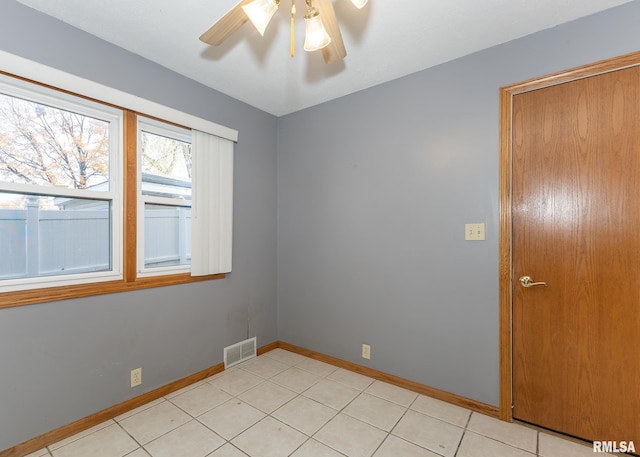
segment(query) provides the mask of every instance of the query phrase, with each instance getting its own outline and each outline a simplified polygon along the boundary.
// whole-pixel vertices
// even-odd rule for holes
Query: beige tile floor
[[[30,457],[320,457],[593,457],[592,448],[517,424],[507,423],[281,349],[277,349],[212,377],[164,397],[34,453]]]

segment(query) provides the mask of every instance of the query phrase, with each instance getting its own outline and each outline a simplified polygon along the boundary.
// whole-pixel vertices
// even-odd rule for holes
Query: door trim
[[[511,137],[512,133],[512,99],[515,95],[626,68],[640,65],[640,51],[532,79],[500,88],[500,145],[499,168],[499,347],[500,367],[499,380],[500,398],[499,411],[500,419],[511,422],[513,418],[512,409],[513,394],[512,375],[512,238],[512,191],[511,187],[512,177]]]

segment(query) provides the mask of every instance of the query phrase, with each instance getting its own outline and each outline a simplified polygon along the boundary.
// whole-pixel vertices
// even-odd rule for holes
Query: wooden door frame
[[[515,95],[609,72],[640,65],[640,51],[544,76],[500,88],[500,147],[499,170],[499,316],[500,395],[499,414],[502,420],[512,421],[513,388],[512,377],[512,250],[512,191],[511,187],[512,177],[511,139],[512,131],[512,99]]]

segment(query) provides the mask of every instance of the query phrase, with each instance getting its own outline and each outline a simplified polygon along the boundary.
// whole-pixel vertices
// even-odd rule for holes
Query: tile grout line
[[[138,444],[139,448],[130,452],[124,456],[122,457],[125,457],[135,452],[139,449],[141,449],[146,453],[148,454],[145,447],[134,437],[117,421],[114,418],[113,421],[117,424],[119,428],[125,432],[136,444]]]
[[[289,456],[293,455],[296,452],[308,442],[313,439],[313,435],[308,435],[300,430],[285,423],[276,418],[272,414],[280,409],[286,405],[294,401],[297,397],[303,396],[302,394],[310,389],[328,376],[329,375],[321,376],[316,374],[302,368],[297,368],[311,374],[312,374],[318,377],[318,380],[308,387],[301,392],[294,391],[286,386],[281,385],[276,382],[273,383],[284,388],[290,390],[296,394],[295,396],[281,405],[273,411],[266,414],[265,418],[262,419],[256,423],[256,424],[260,422],[269,417],[303,434],[306,438],[301,444],[289,453]],[[284,370],[274,375],[267,379],[267,381],[290,369],[302,363],[304,361],[301,361],[296,364],[291,365]],[[270,359],[283,363],[275,358]],[[255,424],[249,427],[250,428],[256,425]],[[238,436],[244,432],[244,431],[237,435]],[[312,399],[308,400],[316,401]],[[324,423],[321,428],[324,427]],[[339,451],[333,449],[337,452]],[[248,372],[248,370],[244,370]]]
[[[541,457],[540,450],[541,431],[536,430],[536,444],[534,454],[529,454],[529,451],[512,445],[501,440],[469,429],[474,414],[482,414],[463,408],[469,413],[464,425],[460,426],[432,414],[414,408],[423,395],[414,392],[415,397],[405,405],[368,391],[376,383],[376,379],[356,373],[370,381],[363,387],[353,387],[362,385],[357,378],[353,378],[352,385],[345,381],[351,379],[342,375],[342,380],[330,378],[342,369],[314,359],[303,358],[293,362],[289,361],[285,362],[265,354],[268,360],[276,362],[285,368],[270,375],[260,374],[243,367],[241,363],[236,369],[243,373],[257,378],[260,382],[240,392],[234,394],[214,384],[215,379],[225,376],[224,371],[203,380],[180,393],[180,395],[163,396],[156,406],[166,402],[185,414],[189,419],[185,423],[165,432],[151,440],[147,445],[191,422],[194,421],[222,439],[223,444],[215,448],[209,455],[216,452],[227,444],[247,456],[247,454],[231,442],[243,433],[268,418],[278,422],[298,432],[305,438],[302,443],[290,452],[289,456],[294,454],[307,443],[313,440],[343,456],[341,451],[314,438],[323,429],[340,414],[380,431],[384,432],[383,438],[373,451],[372,455],[378,452],[391,435],[398,439],[435,454],[442,455],[438,452],[393,434],[398,425],[407,415],[411,411],[457,427],[462,429],[462,434],[454,452],[451,457],[459,456],[462,443],[470,432],[486,438],[520,450],[534,457]],[[241,402],[256,409],[265,416],[229,439],[220,435],[214,430],[199,420],[199,418],[228,402],[233,400]],[[335,414],[310,435],[305,432],[275,417],[274,413],[299,398],[303,398],[331,409]],[[402,414],[387,426],[385,421],[382,428],[350,414],[345,411],[359,399],[366,400],[364,394],[403,408]],[[229,398],[196,416],[171,401],[203,385],[207,385],[225,393]],[[268,413],[243,400],[239,397],[267,382],[292,393],[293,397],[280,404],[272,411]],[[315,399],[304,395],[308,391],[323,381],[333,382],[355,391],[355,396],[338,409],[332,407]],[[299,387],[302,391],[295,390],[273,379],[292,368],[296,368],[314,376],[311,384],[306,387]],[[139,447],[121,457],[126,457],[141,450],[146,456],[150,455],[145,446],[140,443],[120,422],[114,418],[106,421],[104,426],[88,435],[76,439],[56,449],[56,451],[88,437],[114,424],[136,443]],[[328,373],[324,370],[311,371],[312,365],[308,369],[299,367],[309,360],[333,367]],[[255,368],[260,371],[272,372],[275,365],[269,367],[264,365]],[[148,410],[152,407],[144,407],[134,414],[123,418],[122,421]],[[44,448],[47,457],[55,457],[50,445]],[[292,385],[305,386],[306,382],[301,378],[297,385],[294,380]],[[388,394],[390,397],[400,401],[400,397]],[[385,390],[378,393],[385,394]]]
[[[323,376],[318,375],[302,368],[298,368],[306,372],[316,375],[319,379],[310,386],[305,389],[299,393],[295,392],[297,395],[275,410],[267,416],[271,417],[279,422],[281,422],[306,436],[307,438],[304,442],[289,454],[290,457],[307,442],[313,440],[323,445],[344,456],[344,454],[336,449],[321,442],[313,438],[321,430],[343,410],[349,404],[357,398],[361,394],[359,394],[352,400],[340,410],[336,410],[313,399],[308,397],[304,397],[304,392],[306,392],[323,380],[328,378],[331,374],[335,373],[339,369],[336,369],[327,374]],[[272,416],[273,412],[277,411],[284,406],[300,396],[306,398],[319,404],[330,408],[338,412],[317,430],[312,435],[308,435],[305,433],[281,421],[277,418]],[[291,366],[290,368],[295,367],[300,364],[304,362],[304,360],[296,364]],[[278,376],[274,375],[273,377]]]
[[[262,412],[266,414],[266,416],[248,428],[250,428],[263,421],[268,417],[270,417],[278,422],[282,422],[271,414],[273,413],[300,396],[304,396],[303,393],[307,391],[320,382],[325,379],[335,382],[352,389],[358,392],[356,396],[346,404],[339,410],[333,410],[337,412],[333,417],[335,418],[338,414],[342,413],[353,419],[385,432],[385,437],[378,446],[374,452],[375,453],[389,436],[399,421],[404,417],[411,407],[419,397],[418,394],[409,406],[403,406],[405,410],[400,418],[395,422],[390,431],[384,430],[350,415],[344,412],[346,408],[364,394],[369,387],[376,381],[374,379],[366,385],[363,389],[359,389],[352,386],[341,381],[329,378],[334,373],[340,369],[338,368],[323,376],[303,369],[305,368],[298,368],[315,375],[318,376],[318,380],[301,392],[294,391],[287,387],[271,381],[274,377],[283,372],[304,362],[304,360],[296,364],[287,366],[287,368],[269,377],[265,377],[261,376],[256,373],[246,369],[243,369],[240,365],[238,368],[245,372],[258,377],[261,378],[261,382],[250,388],[241,392],[236,395],[230,393],[210,383],[209,381],[203,380],[206,383],[228,394],[230,394],[232,399],[237,399],[238,401],[242,401],[239,396],[263,384],[268,381],[285,389],[295,393],[295,396],[281,405],[273,411],[269,413]],[[195,416],[170,400],[179,396],[180,395],[169,398],[162,396],[163,402],[167,402],[181,411],[191,418],[188,422],[195,421],[204,426],[209,430],[219,436],[217,433],[198,420],[199,417],[221,405],[216,405],[199,416]],[[138,448],[125,455],[125,456],[137,451],[138,449],[142,449],[146,454],[147,450],[146,447],[141,443],[126,430],[119,421],[118,422],[115,418],[111,420],[132,439],[138,446]],[[151,440],[148,444],[153,442],[185,425],[186,424],[182,424],[166,432]],[[309,435],[299,430],[301,433],[307,437],[307,438],[297,449],[309,440],[314,439],[315,433],[313,435]],[[225,444],[229,444],[235,447],[231,442],[231,440],[221,437],[224,440]],[[196,385],[181,394],[185,394],[200,386]],[[137,413],[141,413],[151,408],[145,408]],[[236,437],[243,433],[247,430],[242,430]],[[327,424],[325,423],[316,433],[322,429]],[[387,401],[386,399],[373,395],[375,397]],[[270,359],[278,362],[283,363],[275,359],[271,358]],[[317,401],[305,396],[311,401]],[[331,447],[334,451],[341,453],[337,450]],[[126,417],[132,417],[136,414]],[[329,423],[332,419],[326,422]],[[50,453],[49,449],[46,450]],[[297,430],[293,427],[294,430]]]
[[[418,412],[417,410],[412,410],[411,407],[417,402],[421,395],[418,393],[408,406],[398,404],[388,399],[378,396],[374,394],[368,394],[375,397],[393,404],[400,406],[404,408],[404,412],[400,417],[393,425],[389,431],[387,431],[367,422],[364,421],[356,417],[350,415],[344,411],[348,406],[354,402],[361,396],[366,393],[366,390],[377,380],[373,379],[364,389],[359,389],[355,388],[350,385],[338,380],[332,379],[328,377],[341,369],[339,368],[334,370],[323,377],[322,379],[328,379],[332,381],[336,382],[342,385],[354,389],[360,392],[340,410],[335,410],[339,412],[333,417],[335,418],[338,414],[342,413],[355,420],[362,423],[375,428],[384,432],[386,435],[374,451],[373,455],[377,452],[385,441],[392,435],[397,438],[401,440],[414,445],[431,452],[435,453],[435,451],[432,451],[416,443],[412,443],[411,441],[408,441],[401,437],[398,437],[392,433],[399,423],[405,416],[409,411],[413,411]],[[458,445],[458,449],[462,441],[466,427],[458,427],[463,429],[463,434]],[[318,381],[304,391],[297,395],[301,395],[315,385],[321,381]],[[442,421],[440,418],[426,414],[426,416]],[[470,420],[471,414],[469,414],[469,418],[467,420],[467,425]],[[330,448],[341,454],[341,452],[331,447]],[[325,424],[315,433],[317,433],[327,424]],[[308,438],[313,439],[314,434]],[[448,423],[446,420],[442,422]],[[327,423],[331,421],[331,418]],[[455,424],[449,424],[455,426]],[[457,448],[456,451],[457,454]]]
[[[465,424],[462,428],[463,432],[455,452],[454,453],[453,457],[457,457],[459,451],[463,441],[466,435],[469,430],[468,427],[470,423],[473,412],[471,412],[468,416],[468,417]]]
[[[340,370],[340,367],[323,376],[319,376],[318,380],[301,392],[295,392],[296,396],[284,404],[268,415],[270,417],[282,423],[278,418],[272,416],[271,414],[302,395],[316,385],[324,379],[336,382],[346,387],[350,388],[359,392],[355,397],[346,404],[339,410],[333,410],[338,412],[317,430],[313,435],[307,435],[306,433],[299,431],[304,434],[307,438],[304,442],[289,455],[291,456],[307,442],[311,440],[315,440],[314,436],[318,433],[330,422],[341,413],[368,426],[373,427],[386,433],[385,437],[376,448],[371,455],[374,455],[388,438],[399,421],[409,409],[409,407],[405,407],[405,411],[401,417],[393,426],[390,431],[384,430],[350,415],[344,412],[346,408],[364,394],[369,387],[376,381],[373,378],[362,390],[340,381],[328,377]],[[319,441],[318,442],[326,446],[336,452],[344,456],[342,452]],[[327,405],[324,405],[309,397],[304,397],[310,400],[333,409]],[[370,394],[375,397],[389,402],[395,404],[395,403],[380,397]],[[295,367],[299,364],[303,363],[305,361],[300,361],[299,363],[288,368]],[[300,367],[299,369],[310,372]],[[291,427],[295,430],[298,430],[294,427]],[[286,422],[285,425],[289,426]],[[277,374],[271,377],[277,376]]]
[[[281,405],[273,411],[269,413],[257,409],[266,415],[264,417],[244,430],[243,430],[229,440],[223,438],[225,442],[237,449],[244,454],[245,453],[235,446],[231,441],[259,423],[264,421],[266,418],[270,418],[289,427],[305,436],[306,438],[300,445],[288,455],[291,455],[301,448],[304,444],[313,439],[313,435],[309,435],[281,421],[272,415],[276,411],[288,404],[308,390],[335,371],[335,370],[323,376],[311,372],[302,368],[299,369],[312,374],[318,377],[318,380],[301,392],[298,392],[271,380],[275,377],[291,368],[296,367],[305,361],[301,360],[297,363],[290,365],[275,358],[271,357],[268,358],[277,362],[287,365],[285,369],[267,378],[249,370],[242,368],[240,363],[237,368],[249,374],[260,377],[263,381],[258,384],[235,395],[231,394],[232,398],[242,402],[243,403],[253,407],[253,406],[243,401],[239,396],[263,384],[268,381],[278,386],[295,393],[296,395]],[[312,398],[308,400],[315,401]],[[203,425],[209,429],[204,423]]]

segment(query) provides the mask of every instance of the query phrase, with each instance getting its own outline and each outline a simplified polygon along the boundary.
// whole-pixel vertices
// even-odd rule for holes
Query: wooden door
[[[640,68],[632,67],[515,95],[512,110],[512,210],[513,417],[571,435],[591,440],[640,441]],[[518,280],[523,275],[548,284],[524,288]]]

